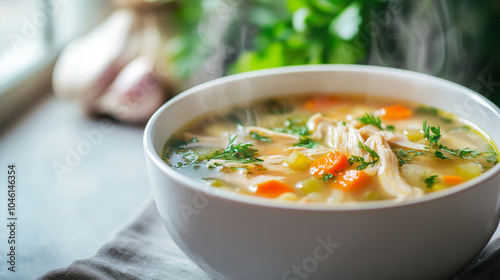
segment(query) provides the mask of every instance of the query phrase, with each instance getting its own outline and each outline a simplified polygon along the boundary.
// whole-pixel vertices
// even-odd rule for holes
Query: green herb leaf
[[[365,115],[360,118],[356,119],[362,122],[363,124],[368,125],[372,125],[380,129],[380,130],[384,130],[383,129],[381,125],[381,120],[378,116],[376,117],[371,113],[365,113]]]
[[[379,159],[380,158],[378,154],[367,146],[368,145],[364,145],[360,140],[358,143],[358,147],[364,150],[369,153],[372,157],[372,158],[377,159]]]
[[[478,151],[471,150],[471,149],[467,147],[463,149],[451,149],[446,146],[439,144],[439,149],[440,149],[450,154],[451,155],[464,159],[475,158],[481,155],[482,153]]]
[[[436,178],[439,176],[437,175],[433,175],[429,177],[424,179],[424,182],[427,188],[432,188],[435,183],[439,183],[438,182]]]
[[[299,143],[294,144],[294,146],[298,147],[315,148],[321,144],[319,143],[314,141],[309,138],[304,136],[299,138]]]
[[[436,151],[435,150],[434,155],[436,158],[445,159],[449,159],[449,157],[447,157],[440,151]]]
[[[327,182],[331,179],[335,178],[336,177],[332,175],[334,174],[328,173],[324,174],[319,178],[319,179],[326,183]]]
[[[255,139],[259,141],[264,142],[270,143],[272,142],[271,137],[264,136],[259,134],[255,132],[251,132],[251,134],[250,134],[252,139]]]
[[[378,162],[378,159],[376,159],[370,162],[365,162],[364,158],[359,156],[354,156],[353,154],[348,160],[349,164],[352,165],[356,163],[359,163],[356,168],[356,170],[362,170],[366,168],[371,165],[372,166]]]
[[[424,137],[429,140],[431,147],[435,144],[438,144],[441,137],[440,131],[440,127],[432,127],[427,125],[427,120],[424,120],[423,125],[423,127]]]
[[[397,129],[393,126],[391,125],[387,126],[386,126],[385,130],[393,132]]]
[[[425,154],[424,153],[423,151],[417,151],[413,149],[409,150],[406,150],[402,149],[400,150],[394,151],[398,159],[399,165],[402,166],[402,165],[412,161],[414,157],[421,155]]]
[[[214,153],[206,158],[207,160],[214,159],[220,159],[237,162],[244,163],[251,163],[263,161],[263,160],[256,157],[258,150],[251,148],[253,145],[253,143],[240,143],[235,145],[234,143],[238,135],[234,134],[229,137],[229,143],[227,147],[223,152],[219,151],[214,152]]]

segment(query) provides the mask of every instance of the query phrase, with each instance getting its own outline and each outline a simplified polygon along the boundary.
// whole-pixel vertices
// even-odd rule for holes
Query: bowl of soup
[[[162,106],[149,121],[144,133],[144,148],[151,185],[159,212],[171,237],[186,255],[202,269],[217,279],[372,279],[375,274],[377,279],[444,279],[453,277],[484,248],[498,225],[500,173],[497,154],[500,132],[496,126],[500,119],[500,109],[478,94],[451,82],[415,72],[380,67],[353,65],[311,65],[270,69],[229,76],[208,82],[185,91]]]

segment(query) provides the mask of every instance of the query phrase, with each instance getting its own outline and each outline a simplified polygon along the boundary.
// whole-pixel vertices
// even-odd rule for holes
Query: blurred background
[[[64,0],[0,0],[0,164],[17,163],[20,169],[19,202],[19,274],[6,274],[5,263],[0,266],[0,279],[28,279],[95,253],[113,231],[128,219],[150,192],[142,154],[142,133],[145,122],[156,109],[172,96],[191,86],[219,77],[253,70],[290,65],[336,63],[377,65],[412,70],[440,77],[464,85],[500,105],[500,0],[424,0],[418,1],[386,0]],[[0,209],[7,199],[5,191],[0,191]],[[0,240],[6,240],[6,232],[0,232]],[[0,243],[0,253],[7,245]]]
[[[56,95],[64,99],[72,99],[82,104],[84,111],[91,115],[110,114],[114,118],[143,124],[154,108],[174,94],[195,84],[225,75],[272,67],[301,64],[324,64],[324,63],[371,64],[413,70],[449,79],[477,91],[497,104],[500,103],[500,1],[402,1],[402,0],[0,0],[0,91],[5,98],[7,92],[19,91],[19,85],[30,86],[24,83],[51,74],[57,56],[64,52],[51,81]],[[122,99],[145,79],[153,79],[159,85],[153,90],[143,89],[141,102]],[[121,95],[121,103],[127,103],[127,107],[142,107],[136,109],[145,115],[123,117],[110,104]],[[0,108],[6,114],[17,106],[4,106]],[[118,78],[124,76],[138,81],[126,83]],[[12,95],[10,99],[20,99],[20,93]],[[149,103],[143,107],[131,103]],[[70,42],[74,43],[69,48],[63,49]],[[151,94],[150,91],[158,90],[163,92]],[[109,92],[116,92],[114,99]]]

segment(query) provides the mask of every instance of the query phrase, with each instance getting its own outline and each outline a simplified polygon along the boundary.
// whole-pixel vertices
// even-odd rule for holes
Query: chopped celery
[[[471,162],[467,163],[466,163],[458,165],[457,168],[458,174],[467,180],[474,178],[480,175],[482,167],[479,163]]]
[[[367,200],[371,201],[380,200],[382,198],[380,194],[381,193],[379,193],[375,191],[368,191],[364,194],[364,198]]]
[[[311,177],[311,178],[301,181],[300,181],[294,186],[297,188],[301,190],[305,193],[308,194],[314,192],[318,192],[321,188],[321,182],[316,178]]]
[[[292,170],[303,170],[308,168],[313,161],[313,160],[308,157],[297,151],[293,151],[290,155],[285,161]]]
[[[424,135],[422,131],[419,129],[414,129],[410,130],[404,131],[407,136],[408,140],[413,141],[417,141],[421,139],[423,139]]]
[[[430,190],[432,192],[442,190],[447,188],[447,186],[445,184],[441,183],[437,183],[433,184],[433,185]]]

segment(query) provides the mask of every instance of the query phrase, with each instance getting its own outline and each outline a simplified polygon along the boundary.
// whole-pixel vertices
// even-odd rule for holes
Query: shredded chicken
[[[382,135],[383,134],[377,132],[366,141],[366,145],[368,146],[378,154],[380,158],[378,165],[378,178],[385,191],[390,195],[396,197],[396,201],[402,201],[411,197],[418,197],[423,195],[423,191],[419,188],[409,186],[399,174],[399,166],[397,158],[387,142]]]
[[[413,141],[408,140],[407,136],[399,132],[383,131],[371,125],[363,127],[359,129],[360,134],[367,138],[373,136],[378,133],[390,144],[411,149],[421,150],[425,150],[425,145],[417,143],[411,142]]]

